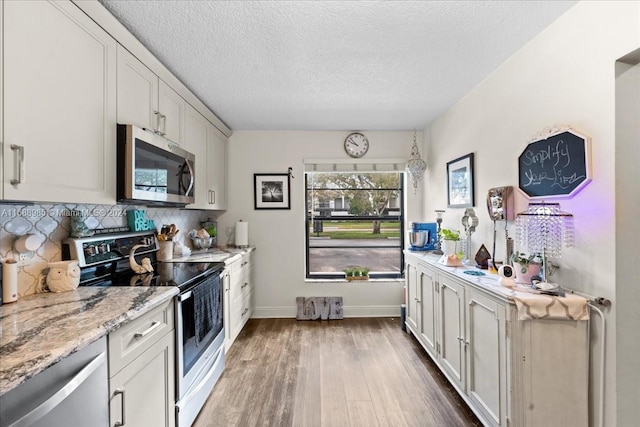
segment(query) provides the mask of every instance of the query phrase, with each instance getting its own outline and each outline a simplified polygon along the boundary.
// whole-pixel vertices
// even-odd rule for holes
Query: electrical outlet
[[[30,264],[31,256],[31,254],[29,253],[19,253],[18,255],[17,262],[18,266],[24,266]]]

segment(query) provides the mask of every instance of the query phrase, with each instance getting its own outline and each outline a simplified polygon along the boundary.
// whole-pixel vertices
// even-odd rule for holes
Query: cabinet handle
[[[242,286],[241,284],[241,289],[242,289],[248,285],[248,284],[246,281]]]
[[[134,334],[134,338],[138,339],[144,337],[149,334],[154,330],[159,328],[162,324],[162,323],[158,321],[153,321],[155,322],[152,322],[151,326],[142,332],[138,332]]]
[[[422,302],[421,301],[419,298],[415,297],[414,296],[414,301],[418,302]]]
[[[241,315],[242,316],[243,316],[248,312],[249,308],[245,308]]]
[[[24,146],[17,145],[12,143],[9,148],[13,151],[17,151],[17,178],[11,179],[10,183],[13,185],[17,185],[21,183],[23,178],[24,154]]]
[[[114,425],[114,427],[120,427],[125,426],[126,422],[125,417],[125,390],[121,389],[116,389],[114,393],[114,396],[120,394],[122,395],[121,414],[121,421],[117,421]]]
[[[154,133],[159,133],[159,111],[156,110],[155,112],[154,110],[154,114],[156,118],[156,121],[154,129],[153,128]]]
[[[160,114],[160,119],[161,119],[163,124],[162,128],[162,132],[160,132],[161,137],[166,135],[166,115],[162,114]]]
[[[215,204],[215,191],[213,190],[209,190],[209,204]]]
[[[457,340],[460,342],[464,342],[464,338],[460,337],[457,337]]]

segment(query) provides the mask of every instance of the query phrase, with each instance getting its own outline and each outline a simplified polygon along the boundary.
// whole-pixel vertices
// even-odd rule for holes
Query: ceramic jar
[[[70,260],[68,261],[48,262],[49,271],[46,276],[46,285],[51,292],[62,292],[74,290],[79,286],[80,276],[80,270],[77,260]]]

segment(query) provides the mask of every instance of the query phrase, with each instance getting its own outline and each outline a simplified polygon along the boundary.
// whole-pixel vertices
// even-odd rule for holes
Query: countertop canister
[[[2,276],[2,303],[5,304],[17,301],[18,297],[18,265],[16,261],[12,259],[8,259],[3,263]]]

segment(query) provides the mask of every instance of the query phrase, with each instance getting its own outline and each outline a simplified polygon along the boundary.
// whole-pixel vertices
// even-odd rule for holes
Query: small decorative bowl
[[[213,237],[205,238],[192,237],[191,239],[193,244],[194,248],[200,249],[204,249],[212,247],[215,239]]]

